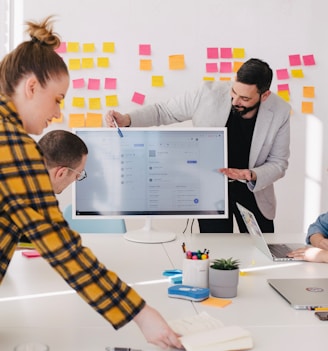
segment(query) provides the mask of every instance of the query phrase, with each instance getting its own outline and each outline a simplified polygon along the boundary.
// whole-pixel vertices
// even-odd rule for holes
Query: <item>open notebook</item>
[[[222,322],[212,317],[205,312],[191,317],[169,322],[172,329],[176,332],[182,335],[181,342],[187,351],[217,351],[240,350],[250,350],[253,346],[253,341],[249,332],[239,326],[224,326]]]

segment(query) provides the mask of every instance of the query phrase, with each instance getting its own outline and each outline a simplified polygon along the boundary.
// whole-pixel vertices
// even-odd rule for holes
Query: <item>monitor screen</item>
[[[218,172],[218,168],[227,167],[227,147],[226,128],[166,128],[121,128],[121,134],[114,128],[83,128],[73,130],[86,144],[89,151],[86,166],[87,178],[81,182],[75,182],[73,186],[73,199],[72,204],[73,218],[125,218],[129,216],[161,217],[210,218],[227,218],[228,211],[227,188],[227,180],[225,176]]]

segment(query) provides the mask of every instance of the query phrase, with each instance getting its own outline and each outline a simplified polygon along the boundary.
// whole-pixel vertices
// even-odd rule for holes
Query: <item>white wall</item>
[[[291,153],[290,164],[286,177],[275,184],[278,203],[276,226],[276,231],[295,232],[305,232],[309,224],[321,212],[328,209],[328,200],[325,195],[328,189],[327,158],[327,138],[325,138],[328,126],[325,115],[325,80],[328,76],[327,47],[321,28],[325,28],[326,20],[325,2],[321,0],[188,0],[99,0],[89,1],[83,0],[57,1],[43,0],[41,7],[39,0],[15,0],[16,8],[23,12],[23,19],[40,19],[51,14],[58,14],[55,30],[62,36],[63,41],[93,42],[97,45],[105,41],[115,42],[116,52],[110,55],[111,65],[107,72],[72,72],[72,76],[104,75],[118,78],[117,94],[120,102],[118,110],[126,112],[139,106],[130,101],[133,92],[138,91],[146,94],[146,104],[172,96],[199,85],[204,76],[211,76],[205,72],[206,54],[206,47],[223,47],[244,48],[246,53],[245,60],[251,57],[258,57],[268,62],[274,70],[282,68],[290,69],[288,56],[294,54],[306,55],[314,54],[316,66],[302,67],[305,75],[303,79],[290,78],[286,81],[273,80],[272,89],[276,93],[278,83],[288,83],[290,87],[293,112],[291,119]],[[301,114],[302,87],[308,85],[315,86],[314,115]],[[151,72],[139,71],[138,44],[151,44],[153,67]],[[168,56],[174,54],[185,54],[186,69],[182,71],[170,71],[167,64]],[[151,75],[164,75],[165,87],[161,88],[150,87],[150,79]],[[64,113],[75,112],[69,105],[73,93],[72,88],[66,100]],[[59,197],[62,206],[70,200],[70,191]],[[23,33],[21,23],[15,23],[15,38],[19,37],[16,33]],[[52,127],[67,128],[65,124]],[[219,74],[214,74],[215,79],[219,79]],[[91,92],[85,91],[87,97]]]

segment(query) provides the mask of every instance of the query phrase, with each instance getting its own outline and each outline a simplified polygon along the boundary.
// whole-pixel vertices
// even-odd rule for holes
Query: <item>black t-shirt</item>
[[[257,114],[253,117],[249,119],[243,118],[237,113],[235,113],[231,110],[228,120],[226,124],[228,137],[228,168],[249,169],[249,156],[253,133],[256,121]]]

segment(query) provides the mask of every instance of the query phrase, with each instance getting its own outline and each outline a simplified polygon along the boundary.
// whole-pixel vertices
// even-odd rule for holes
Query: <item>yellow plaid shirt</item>
[[[62,215],[52,188],[50,180],[39,149],[36,143],[26,132],[12,102],[0,94],[0,219],[0,284],[3,279],[20,237],[24,234],[28,237],[42,256],[66,281],[78,294],[117,329],[123,326],[144,308],[145,302],[134,290],[121,280],[114,272],[107,270],[105,266],[99,262],[90,249],[82,246],[80,235],[69,228]]]

